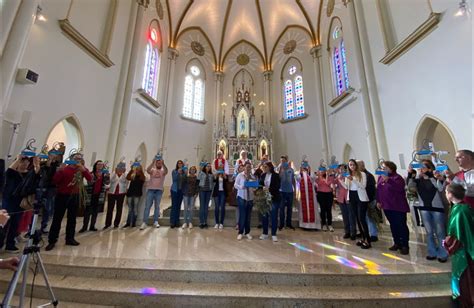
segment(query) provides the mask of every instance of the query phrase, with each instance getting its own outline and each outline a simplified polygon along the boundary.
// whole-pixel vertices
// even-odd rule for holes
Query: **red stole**
[[[303,223],[315,223],[315,216],[314,191],[313,184],[310,177],[305,173],[301,173],[300,189],[301,195],[301,207],[303,218]]]
[[[221,158],[223,159],[215,159],[214,162],[214,166],[215,170],[218,170],[222,168],[223,170],[225,167],[225,162],[226,162],[225,158]],[[221,164],[221,165],[219,169],[219,164]]]

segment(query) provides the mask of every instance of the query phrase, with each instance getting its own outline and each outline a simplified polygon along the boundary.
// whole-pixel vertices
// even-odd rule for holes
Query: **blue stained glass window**
[[[153,98],[156,99],[157,97],[158,80],[159,68],[160,61],[158,48],[154,46],[153,47],[153,43],[150,38],[146,48],[145,58],[144,73],[142,83],[142,87],[145,92]]]
[[[296,66],[291,66],[288,70],[288,74],[291,76],[284,82],[284,108],[285,112],[284,115],[285,119],[291,119],[304,116],[305,114],[304,100],[303,89],[303,79],[302,75],[295,75],[297,71]]]
[[[346,55],[344,42],[345,41],[341,40],[341,52],[343,71],[345,86],[345,88],[348,89],[349,87],[349,81],[347,65],[346,59]]]

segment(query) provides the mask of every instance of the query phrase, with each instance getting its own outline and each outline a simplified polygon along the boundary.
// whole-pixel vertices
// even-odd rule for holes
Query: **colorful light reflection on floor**
[[[378,264],[372,261],[361,258],[356,256],[352,256],[354,259],[358,261],[363,263],[368,271],[367,270],[367,274],[375,275],[379,275],[383,274],[383,268]]]
[[[345,266],[355,269],[359,270],[363,270],[364,268],[358,264],[343,257],[335,255],[328,255],[327,257],[330,259],[335,261]]]
[[[327,249],[336,251],[341,252],[345,252],[345,250],[328,244],[324,243],[317,242],[316,245],[320,246]]]
[[[406,263],[413,264],[413,262],[407,260],[399,257],[395,255],[388,253],[382,253],[382,255],[388,258],[395,259],[393,260],[401,261]]]
[[[155,288],[154,288],[148,287],[150,288],[145,288],[141,289],[140,293],[143,295],[153,295],[158,294],[158,290]]]
[[[347,246],[351,246],[352,245],[348,243],[343,241],[335,240],[333,241]]]
[[[310,253],[314,253],[314,251],[300,244],[296,243],[288,242],[289,244],[302,251],[308,252]]]

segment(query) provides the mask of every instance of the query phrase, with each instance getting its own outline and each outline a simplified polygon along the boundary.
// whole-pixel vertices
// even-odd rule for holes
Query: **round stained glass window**
[[[192,66],[190,69],[191,74],[195,76],[198,76],[200,73],[200,69],[196,66]]]
[[[288,70],[288,72],[290,75],[294,75],[296,72],[296,68],[295,66],[291,66]]]

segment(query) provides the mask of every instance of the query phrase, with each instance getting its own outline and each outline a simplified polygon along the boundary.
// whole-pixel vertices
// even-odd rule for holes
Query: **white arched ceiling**
[[[217,67],[217,60],[214,48],[211,44],[209,39],[200,27],[194,27],[192,28],[187,28],[178,36],[177,45],[176,47],[180,53],[186,57],[198,57],[203,64],[207,67]],[[193,50],[193,43],[194,44],[201,47],[203,49]],[[196,45],[194,48],[196,49]]]
[[[171,20],[172,30],[171,47],[175,47],[182,32],[189,28],[199,27],[205,35],[209,38],[210,44],[214,47],[217,60],[217,70],[222,70],[225,55],[238,42],[245,41],[254,46],[263,57],[264,69],[271,69],[270,56],[281,35],[290,25],[300,27],[310,38],[310,48],[319,43],[319,28],[322,5],[322,0],[166,0],[166,5],[169,9],[168,15]]]

